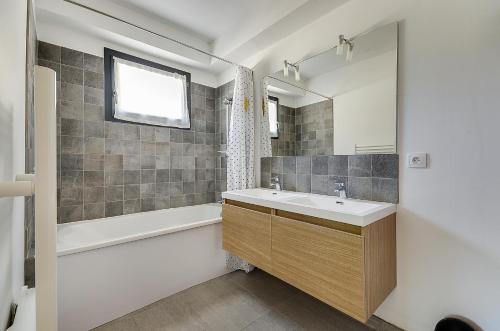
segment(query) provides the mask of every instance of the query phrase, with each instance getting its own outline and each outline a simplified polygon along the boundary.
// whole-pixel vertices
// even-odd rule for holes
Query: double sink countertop
[[[389,203],[349,199],[344,199],[333,196],[320,195],[316,194],[285,191],[280,191],[268,189],[257,188],[255,189],[250,189],[222,192],[222,198],[258,205],[270,208],[312,216],[362,227],[366,226],[396,212],[396,205]]]

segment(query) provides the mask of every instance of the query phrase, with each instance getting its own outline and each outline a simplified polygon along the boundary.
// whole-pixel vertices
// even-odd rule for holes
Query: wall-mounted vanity
[[[364,323],[396,286],[396,206],[392,204],[344,199],[320,195],[289,192],[280,192],[263,189],[251,189],[223,193],[224,202],[222,216],[224,249]]]

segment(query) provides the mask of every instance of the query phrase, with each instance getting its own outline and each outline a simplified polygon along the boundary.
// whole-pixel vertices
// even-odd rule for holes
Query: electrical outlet
[[[425,153],[411,153],[413,154],[408,154],[408,167],[411,168],[427,168],[427,154]]]

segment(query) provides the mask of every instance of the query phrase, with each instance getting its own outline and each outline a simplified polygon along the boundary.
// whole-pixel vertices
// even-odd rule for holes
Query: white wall
[[[500,114],[500,3],[496,0],[437,0],[419,1],[406,17],[400,29],[399,86],[399,142],[401,158],[400,167],[400,202],[398,214],[398,287],[377,313],[382,317],[411,330],[430,330],[437,320],[448,313],[462,314],[477,322],[485,330],[500,330],[500,246],[497,241],[500,230],[500,216],[497,211],[500,182],[499,170]],[[417,151],[429,152],[431,159],[430,167],[425,170],[407,169],[404,162],[407,153]]]
[[[379,146],[383,145],[396,146],[396,131],[397,127],[396,104],[396,75],[373,83],[337,96],[333,99],[334,131],[334,154],[345,155],[355,154],[356,150],[354,145],[363,146]]]
[[[25,104],[26,30],[27,2],[18,0],[4,0],[1,5],[0,20],[4,28],[0,30],[0,44],[2,48],[0,55],[0,181],[12,181],[16,173],[24,173],[24,120]],[[24,274],[23,269],[24,257],[24,198],[0,198],[0,331],[6,325],[11,302],[18,298],[23,282]]]
[[[499,153],[500,131],[500,4],[497,0],[415,0],[411,1],[393,0],[351,0],[337,11],[326,16],[330,21],[330,29],[325,22],[312,25],[282,41],[287,45],[300,45],[304,50],[278,45],[260,58],[255,67],[256,82],[265,74],[279,70],[283,59],[298,60],[307,50],[324,48],[323,41],[312,36],[337,35],[339,31],[352,35],[362,32],[367,26],[390,20],[401,20],[399,52],[398,139],[400,158],[400,203],[398,207],[398,286],[375,314],[409,331],[432,331],[437,321],[449,314],[461,314],[473,320],[485,330],[500,330],[500,246],[497,241],[500,231],[500,217],[497,211],[500,197]],[[430,156],[429,169],[409,169],[405,167],[406,154],[412,152],[428,152]]]

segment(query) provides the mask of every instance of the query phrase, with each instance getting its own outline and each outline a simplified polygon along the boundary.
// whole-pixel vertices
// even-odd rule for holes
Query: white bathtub
[[[58,291],[59,331],[86,331],[175,293],[226,273],[225,254],[221,246],[221,206],[216,203],[196,206],[178,208],[58,225]]]

